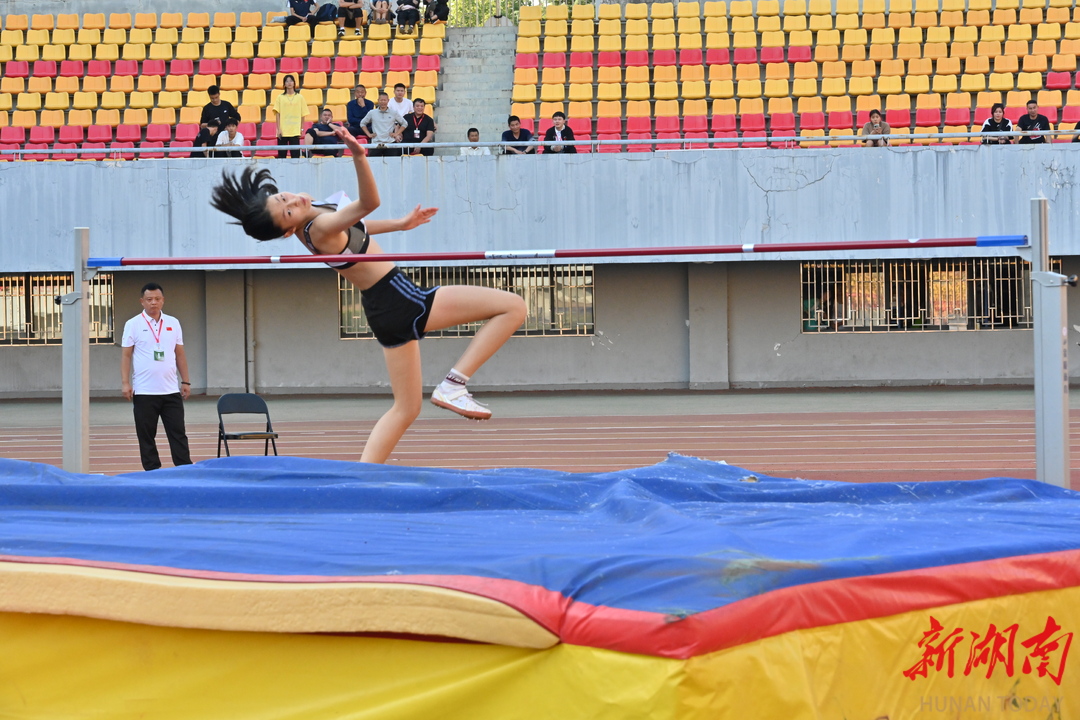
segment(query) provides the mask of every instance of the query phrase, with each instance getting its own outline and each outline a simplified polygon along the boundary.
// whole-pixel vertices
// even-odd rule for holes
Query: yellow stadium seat
[[[166,108],[158,107],[152,109],[150,112],[149,124],[167,125],[171,126],[176,124],[176,110],[172,108]]]
[[[761,34],[760,47],[786,47],[787,43],[785,35],[782,31],[773,31],[769,32],[765,32]]]
[[[624,16],[627,20],[638,19],[644,19],[648,17],[648,11],[649,7],[648,3],[642,2],[628,2],[624,8]]]
[[[1043,55],[1031,55],[1023,57],[1022,70],[1025,73],[1044,73],[1048,71],[1048,64],[1047,57]]]
[[[217,78],[215,75],[207,74],[195,74],[192,78],[191,90],[193,94],[200,92],[205,93],[209,87],[217,83]]]
[[[592,37],[596,31],[594,22],[590,19],[574,19],[571,25],[570,34],[575,37]]]
[[[256,52],[258,57],[263,58],[280,58],[282,55],[282,50],[281,43],[274,41],[263,41],[258,44]],[[177,57],[180,58],[179,50],[180,46],[177,47]]]
[[[727,4],[726,0],[707,0],[704,4],[704,15],[707,17],[725,17],[728,15]],[[818,0],[821,2],[829,2],[829,0]]]
[[[391,49],[391,55],[411,56],[416,54],[416,44],[414,39],[395,39],[392,44]]]
[[[882,76],[878,78],[877,87],[877,92],[882,95],[898,94],[902,92],[902,78],[898,76]]]
[[[148,55],[149,59],[154,60],[163,60],[168,61],[173,59],[174,46],[167,43],[154,43],[149,46]]]
[[[176,28],[159,28],[154,31],[154,41],[161,44],[176,45],[179,41],[179,36]]]
[[[128,43],[123,46],[121,58],[124,60],[128,60],[141,61],[146,59],[146,46],[141,44],[136,44]]]
[[[187,27],[193,27],[206,28],[210,27],[210,15],[206,12],[189,12],[187,18]]]
[[[704,32],[707,34],[712,33],[721,33],[726,34],[729,30],[727,17],[707,17],[705,20]],[[1076,24],[1078,28],[1080,28],[1080,24]]]
[[[42,60],[60,62],[67,59],[67,48],[63,45],[44,45],[41,50],[41,56]]]
[[[822,129],[800,129],[799,134],[800,138],[821,138],[825,136],[825,131]],[[804,140],[800,140],[799,143],[801,147],[818,148],[825,147],[826,145],[825,141]]]
[[[108,27],[111,29],[121,29],[128,30],[132,28],[132,15],[129,13],[110,13]]]
[[[159,93],[162,89],[162,77],[154,75],[139,75],[136,90],[142,92]]]
[[[542,6],[522,5],[519,9],[519,21],[540,21],[542,17]]]
[[[44,77],[31,76],[28,80],[27,89],[28,92],[36,92],[43,95],[53,90],[52,83],[52,78]]]
[[[1076,54],[1055,54],[1052,59],[1051,64],[1051,70],[1057,72],[1071,72],[1077,69]]]
[[[676,29],[675,20],[672,18],[656,19],[652,21],[651,30],[652,34],[676,34]],[[628,21],[627,26],[629,26],[630,21]],[[628,30],[625,34],[630,34]]]
[[[904,81],[904,92],[911,95],[916,95],[930,92],[930,80],[928,76],[922,75],[907,75]]]
[[[51,34],[49,30],[39,29],[35,30],[34,29],[26,31],[25,43],[29,45],[41,46],[46,45],[51,43]]]
[[[537,68],[517,68],[514,72],[513,85],[519,85],[538,84]]]
[[[570,52],[576,52],[594,53],[595,49],[595,40],[594,36],[577,35],[579,36],[572,36],[570,42]]]
[[[673,2],[653,2],[649,7],[649,11],[651,19],[663,19],[675,17],[675,8]]]
[[[1042,90],[1043,86],[1043,77],[1041,72],[1022,72],[1017,75],[1016,86],[1019,90],[1034,91]]]
[[[208,42],[203,45],[203,59],[224,59],[228,57],[227,48],[226,43],[218,43]]]
[[[753,16],[753,3],[749,0],[732,0],[728,7],[730,17],[749,17]]]
[[[127,30],[120,28],[108,28],[102,32],[102,42],[106,44],[113,44],[119,46],[124,45],[128,40],[128,35]]]
[[[812,14],[809,18],[809,29],[812,31],[831,30],[834,26],[832,15],[826,14]]]
[[[792,96],[800,98],[818,96],[818,85],[817,80],[798,78],[792,82]]]
[[[57,110],[66,111],[70,107],[71,98],[68,92],[50,92],[45,94],[44,105],[45,110]]]
[[[838,14],[835,18],[835,29],[846,31],[860,28],[861,26],[859,16],[856,14]]]
[[[784,79],[766,79],[764,86],[764,96],[768,98],[785,98],[790,96],[790,85],[788,80]]]
[[[122,76],[112,75],[109,80],[109,91],[125,94],[134,92],[134,77],[130,76]]]
[[[995,72],[989,76],[989,81],[988,86],[991,91],[1011,91],[1015,86],[1015,78],[1013,73]]]
[[[76,40],[77,44],[94,46],[101,42],[101,30],[94,28],[83,28],[78,31]]]
[[[709,83],[709,97],[715,99],[720,99],[733,98],[735,93],[733,80],[716,80]]]
[[[545,18],[548,20],[568,20],[568,9],[566,5],[548,5],[545,10]]]
[[[1054,40],[1036,40],[1032,42],[1030,55],[1040,55],[1048,58],[1057,53],[1058,51],[1058,42]]]
[[[518,27],[518,37],[538,37],[542,34],[541,29],[541,24],[540,20],[520,20]]]
[[[985,91],[986,87],[986,75],[982,74],[963,74],[960,80],[960,88],[962,92],[969,93],[976,93]]]
[[[122,92],[108,91],[101,94],[99,105],[102,109],[121,109],[127,106],[126,98],[126,94]]]
[[[731,45],[730,36],[726,33],[707,33],[706,38],[705,47],[709,49],[728,49]]]
[[[543,51],[546,53],[565,53],[567,49],[566,36],[553,36],[543,38]],[[404,42],[407,40],[401,40]]]
[[[555,20],[549,19],[544,22],[544,36],[565,36],[569,33],[567,20],[563,19]]]
[[[123,111],[123,117],[122,124],[129,125],[137,125],[143,127],[147,125],[149,121],[147,109],[138,109],[128,108]]]
[[[681,18],[699,18],[702,12],[700,3],[696,1],[692,1],[690,2],[678,2],[676,6],[676,17]]]
[[[808,62],[797,62],[794,66],[794,77],[797,79],[810,79],[816,81],[819,76],[819,63],[810,61]]]
[[[14,110],[11,115],[10,126],[17,127],[32,128],[38,124],[38,115],[36,111],[26,111]]]
[[[284,51],[283,56],[293,58],[306,58],[308,55],[308,43],[305,41],[287,41],[284,46]]]
[[[424,55],[441,55],[443,51],[443,40],[436,38],[421,38],[419,45],[419,54]]]
[[[15,48],[15,61],[32,62],[38,60],[40,57],[40,50],[38,46],[22,45]]]
[[[233,32],[231,27],[211,27],[207,36],[207,41],[213,43],[223,43],[227,44],[233,42]]]
[[[286,37],[288,41],[311,42],[311,27],[306,23],[298,23],[288,27]]]
[[[131,108],[141,108],[148,109],[155,106],[155,95],[151,92],[140,92],[136,91],[131,93],[128,98],[128,102],[127,106]]]
[[[799,16],[789,16],[785,15],[783,21],[783,30],[787,32],[794,31],[802,31],[807,29],[808,25],[807,20],[807,16],[803,15]]]
[[[158,94],[157,99],[157,104],[159,108],[179,108],[183,106],[182,97],[182,92],[176,91],[166,91]]]
[[[542,102],[563,102],[565,99],[565,85],[541,85],[540,98]]]
[[[848,93],[853,96],[870,95],[874,93],[874,80],[870,77],[852,77],[848,82]]]
[[[237,25],[237,16],[235,12],[215,12],[213,18],[212,27],[225,27],[232,28]]]
[[[512,102],[532,103],[537,100],[536,85],[514,85],[512,92]]]

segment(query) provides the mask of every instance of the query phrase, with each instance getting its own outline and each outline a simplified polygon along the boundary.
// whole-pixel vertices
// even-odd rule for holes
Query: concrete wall
[[[382,245],[390,251],[513,250],[559,247],[572,249],[790,242],[814,242],[1027,233],[1030,225],[1030,198],[1042,194],[1051,199],[1052,252],[1064,255],[1080,254],[1080,238],[1073,232],[1080,216],[1080,143],[1040,146],[807,150],[696,151],[537,157],[489,157],[377,158],[372,161],[383,204],[373,217],[396,217],[420,202],[441,208],[435,221],[404,236],[386,238]],[[0,272],[66,270],[73,227],[86,224],[91,230],[92,256],[160,257],[303,254],[302,246],[294,239],[257,243],[208,205],[210,190],[224,167],[239,169],[246,161],[176,159],[121,163],[0,163],[0,215],[13,242],[0,243]],[[319,199],[341,189],[356,192],[355,174],[349,159],[265,160],[283,189],[307,191]],[[733,261],[779,258],[731,255],[712,258]],[[924,255],[955,256],[966,251],[926,250]],[[877,253],[881,256],[906,256],[907,250]]]

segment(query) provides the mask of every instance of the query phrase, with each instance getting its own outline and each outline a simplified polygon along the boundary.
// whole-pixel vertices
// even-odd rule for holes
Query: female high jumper
[[[426,333],[476,321],[485,321],[444,380],[432,392],[431,403],[469,418],[481,420],[491,417],[491,411],[474,400],[465,386],[469,379],[523,323],[527,311],[523,298],[513,293],[489,288],[453,285],[428,289],[416,287],[391,261],[327,263],[359,289],[369,325],[383,349],[394,398],[393,406],[376,424],[364,448],[361,462],[384,463],[401,437],[420,413],[423,399],[421,358],[417,341]],[[237,176],[224,172],[222,183],[213,189],[211,205],[236,219],[248,235],[260,241],[296,235],[313,254],[378,254],[384,252],[371,236],[389,232],[410,230],[430,221],[438,209],[418,206],[405,216],[395,220],[363,220],[380,205],[378,190],[363,146],[345,128],[335,128],[336,136],[351,150],[357,177],[359,199],[350,203],[343,193],[317,204],[310,195],[279,192],[268,170],[247,167]]]

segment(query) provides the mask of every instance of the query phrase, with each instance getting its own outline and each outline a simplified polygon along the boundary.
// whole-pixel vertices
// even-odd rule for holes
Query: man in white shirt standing
[[[406,86],[402,83],[396,83],[393,89],[394,97],[388,101],[388,107],[403,118],[414,111],[413,102],[406,97]]]
[[[162,287],[155,283],[147,283],[142,290],[140,300],[144,310],[126,323],[122,338],[121,379],[123,396],[133,402],[133,411],[143,469],[148,471],[160,468],[161,464],[155,440],[159,417],[166,433],[174,466],[191,464],[185,426],[183,401],[190,395],[190,382],[181,326],[176,318],[161,312],[164,302]],[[178,387],[177,372],[181,380]]]

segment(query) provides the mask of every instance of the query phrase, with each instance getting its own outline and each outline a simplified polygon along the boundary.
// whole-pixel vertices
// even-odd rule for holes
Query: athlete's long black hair
[[[246,166],[238,176],[223,170],[221,183],[213,188],[211,203],[215,208],[235,218],[249,236],[261,241],[271,240],[282,237],[283,231],[276,224],[266,207],[266,202],[269,197],[278,193],[278,189],[268,169],[255,170],[253,166]]]

